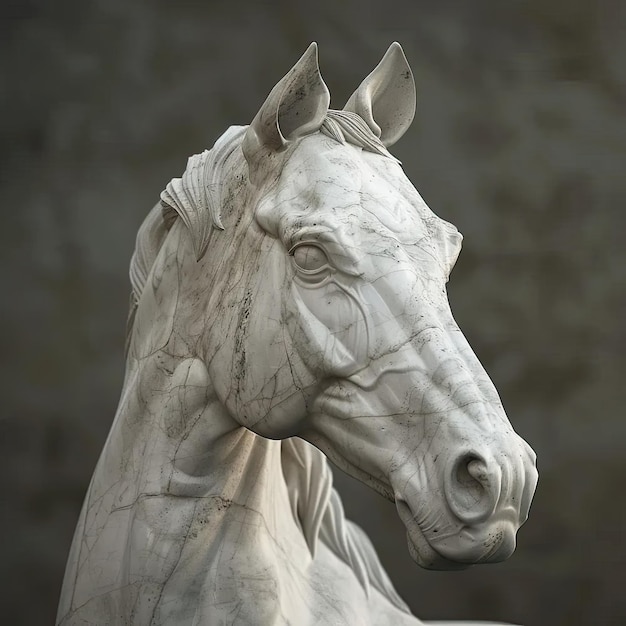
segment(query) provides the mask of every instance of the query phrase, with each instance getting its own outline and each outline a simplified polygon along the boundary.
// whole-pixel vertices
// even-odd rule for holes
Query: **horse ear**
[[[330,94],[321,76],[318,64],[317,43],[312,43],[303,55],[286,76],[281,79],[272,90],[248,129],[243,144],[244,155],[249,162],[259,150],[272,151],[280,151],[291,141],[319,130],[326,116],[330,101]]]
[[[406,131],[414,118],[416,107],[416,91],[413,75],[403,51],[399,43],[393,42],[378,65],[364,80],[348,101],[344,109],[358,114],[367,124],[376,136],[380,138],[383,144],[388,147],[396,142]]]

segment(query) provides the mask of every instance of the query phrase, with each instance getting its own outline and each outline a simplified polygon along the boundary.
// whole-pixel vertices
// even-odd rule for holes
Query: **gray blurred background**
[[[349,514],[368,530],[399,591],[421,618],[501,619],[531,625],[626,624],[625,561],[626,421],[623,414],[625,329],[626,81],[626,3],[615,0],[422,0],[282,2],[103,0],[15,0],[3,3],[0,38],[2,110],[0,263],[2,372],[0,566],[3,624],[52,624],[69,545],[85,490],[112,420],[122,383],[124,330],[129,292],[127,270],[137,228],[169,179],[182,173],[188,156],[210,146],[229,124],[247,124],[277,80],[287,71],[313,39],[319,42],[322,71],[338,109],[395,39],[401,42],[415,73],[419,95],[417,122],[393,150],[434,212],[457,225],[465,237],[464,249],[449,285],[451,309],[498,388],[513,424],[538,452],[541,479],[528,523],[520,530],[518,552],[506,563],[446,574],[420,570],[409,560],[403,529],[393,506],[350,479],[336,476]]]

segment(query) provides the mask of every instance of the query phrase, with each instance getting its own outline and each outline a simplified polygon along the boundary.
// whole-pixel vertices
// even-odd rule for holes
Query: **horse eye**
[[[295,264],[299,269],[310,272],[316,271],[328,265],[328,258],[322,249],[314,245],[304,244],[295,248],[292,252]]]

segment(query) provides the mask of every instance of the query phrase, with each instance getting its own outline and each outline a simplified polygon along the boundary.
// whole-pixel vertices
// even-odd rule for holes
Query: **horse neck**
[[[124,485],[116,500],[115,507],[131,506],[140,498],[162,495],[186,498],[215,498],[229,505],[233,503],[255,509],[270,521],[276,517],[276,508],[290,508],[286,487],[281,470],[281,442],[264,439],[237,424],[226,411],[215,394],[205,364],[196,357],[173,357],[162,350],[138,360],[130,358],[124,388],[113,427],[101,458],[93,488],[105,494],[113,485]]]
[[[302,528],[309,545],[313,547],[330,492],[332,480],[324,454],[299,439],[283,442],[265,439],[240,426],[220,401],[198,347],[191,337],[199,336],[206,321],[198,318],[198,309],[182,304],[203,296],[192,289],[206,289],[215,282],[209,268],[220,265],[208,253],[199,265],[189,257],[190,246],[185,244],[186,226],[178,219],[172,226],[145,285],[134,319],[127,361],[127,372],[117,417],[104,456],[110,456],[107,472],[119,472],[119,458],[131,460],[123,464],[128,476],[125,482],[133,485],[125,498],[130,506],[133,498],[155,493],[193,498],[210,496],[254,508],[270,520],[291,515]],[[203,275],[203,280],[183,279],[181,268],[192,268]]]

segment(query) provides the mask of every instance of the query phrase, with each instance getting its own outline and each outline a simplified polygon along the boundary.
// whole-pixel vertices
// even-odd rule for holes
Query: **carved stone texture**
[[[526,520],[537,479],[534,451],[512,429],[494,387],[451,316],[445,285],[462,243],[458,230],[431,212],[387,149],[405,132],[415,113],[415,91],[412,74],[399,44],[394,44],[341,111],[329,109],[329,93],[319,71],[314,43],[275,87],[249,127],[230,127],[210,151],[191,157],[182,178],[172,180],[140,229],[130,271],[132,294],[125,381],[117,414],[88,491],[69,557],[58,615],[58,624],[420,624],[395,592],[364,532],[345,519],[339,497],[332,487],[327,458],[395,503],[415,562],[425,567],[450,570],[505,559],[514,551],[517,528]]]

